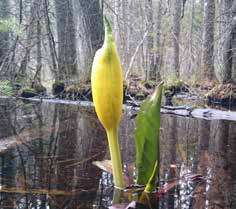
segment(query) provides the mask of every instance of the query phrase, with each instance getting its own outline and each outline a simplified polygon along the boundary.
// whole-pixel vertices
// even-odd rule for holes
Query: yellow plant
[[[116,187],[124,188],[124,184],[119,144],[118,135],[118,128],[122,113],[123,93],[123,77],[122,70],[119,57],[113,37],[111,27],[109,22],[105,16],[105,37],[103,45],[96,53],[93,62],[91,79],[93,100],[96,112],[99,119],[106,131],[108,140],[113,170],[114,183]]]

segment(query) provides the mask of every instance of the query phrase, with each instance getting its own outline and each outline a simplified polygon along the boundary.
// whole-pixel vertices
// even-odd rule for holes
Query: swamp
[[[111,205],[113,198],[113,182],[111,174],[93,165],[93,161],[109,159],[109,152],[105,132],[100,124],[90,103],[85,102],[72,104],[61,101],[42,102],[38,101],[29,102],[15,101],[11,99],[1,99],[0,108],[1,139],[0,143],[1,159],[1,197],[0,208],[106,208]],[[235,208],[236,204],[236,142],[235,138],[236,132],[236,120],[210,120],[202,118],[185,117],[168,114],[162,114],[161,120],[160,143],[160,175],[161,185],[168,183],[170,188],[159,197],[159,208]],[[123,112],[123,116],[120,126],[120,143],[125,172],[132,177],[132,170],[135,162],[134,135],[135,119],[131,118],[138,110],[126,107]],[[122,203],[130,203],[133,191],[124,191]],[[202,178],[197,179],[185,178],[186,175],[201,175]]]
[[[236,209],[236,0],[33,0],[0,0],[0,209]]]

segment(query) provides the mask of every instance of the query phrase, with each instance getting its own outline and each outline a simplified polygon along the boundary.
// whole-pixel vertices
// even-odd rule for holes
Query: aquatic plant
[[[14,90],[13,86],[10,81],[6,80],[2,80],[1,82],[0,80],[0,94],[6,96],[10,96],[14,95]]]
[[[114,181],[116,187],[124,188],[124,184],[118,135],[118,128],[122,113],[123,93],[123,76],[119,57],[114,40],[111,27],[109,21],[105,17],[105,39],[102,48],[97,51],[94,58],[91,77],[92,93],[95,110],[99,119],[106,131],[109,145]],[[156,185],[156,173],[158,173],[159,167],[159,140],[160,118],[160,111],[163,83],[161,82],[151,97],[145,100],[142,105],[137,117],[137,122],[135,132],[136,154],[137,180],[137,184],[142,185],[148,185],[146,190],[153,191]]]
[[[159,145],[159,140],[160,118],[160,112],[162,93],[163,85],[162,81],[157,87],[154,92],[152,96],[148,97],[142,104],[139,112],[137,116],[135,134],[136,156],[137,178],[136,183],[140,185],[145,185],[149,183],[149,186],[146,188],[152,188],[148,190],[153,190],[153,184],[156,185],[156,178],[154,178],[158,172],[159,168],[159,152],[160,154]]]
[[[105,37],[103,45],[96,53],[94,59],[92,67],[91,81],[92,89],[92,95],[96,113],[99,119],[106,131],[107,137],[108,139],[111,158],[113,170],[114,183],[116,187],[124,188],[124,184],[120,152],[118,134],[118,127],[121,117],[122,113],[123,93],[123,79],[122,70],[119,57],[114,40],[111,27],[109,21],[105,16]]]

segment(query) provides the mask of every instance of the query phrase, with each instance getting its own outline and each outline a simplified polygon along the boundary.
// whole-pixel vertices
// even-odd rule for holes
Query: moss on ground
[[[18,94],[22,97],[27,98],[29,98],[37,96],[42,96],[46,95],[46,89],[42,84],[38,83],[34,83],[30,86],[27,86],[23,87],[20,89]]]
[[[164,83],[163,90],[164,88],[164,94],[166,98],[171,99],[176,93],[185,92],[189,92],[189,87],[183,80],[178,79],[171,81],[166,81],[168,82]]]
[[[65,84],[63,80],[57,80],[53,83],[52,88],[53,95],[57,96],[58,95],[64,92],[65,88]]]
[[[20,90],[20,95],[25,98],[29,98],[34,97],[38,95],[35,89],[29,86],[27,86],[25,87]]]
[[[15,90],[14,86],[10,81],[6,80],[2,80],[1,82],[0,80],[0,95],[5,96],[13,96],[15,94]]]
[[[163,87],[165,91],[175,91],[173,92],[177,93],[181,91],[188,91],[188,86],[183,80],[178,79],[171,81],[167,81],[164,85]]]
[[[225,104],[229,104],[235,102],[236,102],[236,85],[232,84],[220,84],[216,86],[205,95],[209,102],[213,102]]]

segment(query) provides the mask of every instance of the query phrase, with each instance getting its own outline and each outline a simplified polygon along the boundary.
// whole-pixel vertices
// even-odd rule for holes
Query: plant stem
[[[113,173],[114,182],[115,186],[120,188],[124,188],[124,181],[123,177],[121,159],[119,142],[118,135],[117,127],[113,129],[109,130],[106,131],[108,139],[109,145],[110,154],[111,158]]]

